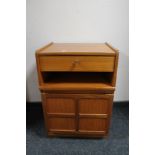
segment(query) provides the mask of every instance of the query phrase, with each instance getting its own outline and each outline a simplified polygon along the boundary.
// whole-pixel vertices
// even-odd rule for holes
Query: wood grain
[[[96,99],[92,99],[88,98],[90,99],[80,99],[79,102],[79,113],[82,114],[107,114],[108,112],[108,108],[109,104],[107,99],[98,99],[94,98]]]
[[[47,98],[46,101],[47,112],[49,113],[53,113],[51,114],[56,113],[75,113],[75,103],[73,99],[67,98],[69,99],[61,98]]]
[[[106,125],[107,121],[106,119],[94,118],[80,118],[79,121],[79,132],[85,131],[89,131],[87,132],[92,131],[105,131],[106,129],[107,123]]]
[[[85,56],[92,55],[115,55],[115,50],[108,46],[107,43],[51,43],[38,50],[37,51],[38,54],[41,55],[87,55]]]
[[[75,119],[73,118],[65,118],[61,117],[63,118],[57,117],[53,117],[48,119],[49,131],[54,130],[70,130],[68,131],[73,130],[71,131],[75,130]]]
[[[47,56],[40,56],[39,60],[40,62],[40,67],[41,71],[84,71],[88,72],[92,71],[101,72],[101,71],[106,72],[112,72],[114,69],[114,63],[115,57],[105,56],[107,57],[99,56],[86,56],[88,57],[82,56],[51,56],[53,57]]]

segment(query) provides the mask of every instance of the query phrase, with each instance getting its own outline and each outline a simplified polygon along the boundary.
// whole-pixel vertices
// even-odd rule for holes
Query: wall
[[[129,19],[128,0],[27,0],[27,63],[27,67],[26,71],[27,75],[27,101],[40,101],[40,94],[38,88],[37,74],[36,70],[35,57],[35,50],[48,43],[52,41],[55,42],[98,42],[96,43],[104,42],[108,42],[120,50],[119,64],[118,73],[117,86],[114,101],[125,101],[129,99],[129,55],[128,57],[129,49],[129,36],[128,32],[129,24]]]

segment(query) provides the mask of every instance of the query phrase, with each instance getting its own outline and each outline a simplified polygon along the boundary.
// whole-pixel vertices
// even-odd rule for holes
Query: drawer
[[[40,62],[40,70],[43,71],[94,71],[98,72],[102,71],[106,72],[110,72],[114,71],[114,65],[115,57],[113,56],[40,56],[39,60]]]
[[[51,117],[53,118],[49,118],[48,121],[48,130],[51,131],[75,131],[75,119],[73,118],[67,118],[55,117]]]
[[[75,101],[72,99],[68,98],[64,98],[60,96],[59,98],[51,97],[47,97],[46,101],[46,105],[47,113],[49,114],[53,114],[57,113],[59,114],[63,113],[62,114],[64,113],[69,114],[69,113],[71,114],[75,114]]]
[[[79,102],[79,113],[82,114],[107,114],[109,109],[110,104],[111,104],[113,103],[109,102],[109,99],[99,98],[101,99],[95,99],[87,98],[85,99],[80,99]]]
[[[107,119],[92,118],[80,118],[79,121],[79,132],[96,131],[96,132],[99,131],[105,131],[107,128]]]

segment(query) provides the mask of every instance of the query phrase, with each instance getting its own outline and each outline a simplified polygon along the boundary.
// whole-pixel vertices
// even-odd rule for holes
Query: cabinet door
[[[113,95],[108,95],[86,94],[45,94],[47,93],[43,94],[43,105],[45,121],[48,131],[48,132],[55,133],[67,133],[86,134],[103,135],[107,133],[109,125],[111,112],[112,108],[112,103]]]
[[[109,121],[112,109],[112,103],[113,95],[106,95],[96,96],[98,97],[92,95],[92,97],[90,98],[80,98],[78,103],[79,105],[79,132],[82,133],[89,133],[100,134],[104,134],[107,132],[109,125]]]
[[[49,132],[74,132],[76,129],[76,122],[75,115],[76,101],[72,96],[71,98],[68,94],[67,96],[62,94],[57,95],[49,94],[45,94],[43,105],[45,116],[45,117],[47,124],[47,128]]]

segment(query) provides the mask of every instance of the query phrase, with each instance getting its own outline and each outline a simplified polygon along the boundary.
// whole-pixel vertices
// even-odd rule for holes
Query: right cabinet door
[[[95,95],[90,98],[80,98],[78,103],[79,107],[78,106],[79,114],[78,112],[79,123],[78,125],[79,133],[88,134],[106,134],[108,131],[110,120],[111,113],[112,111],[113,95],[109,94],[110,95],[105,95],[95,96]]]

